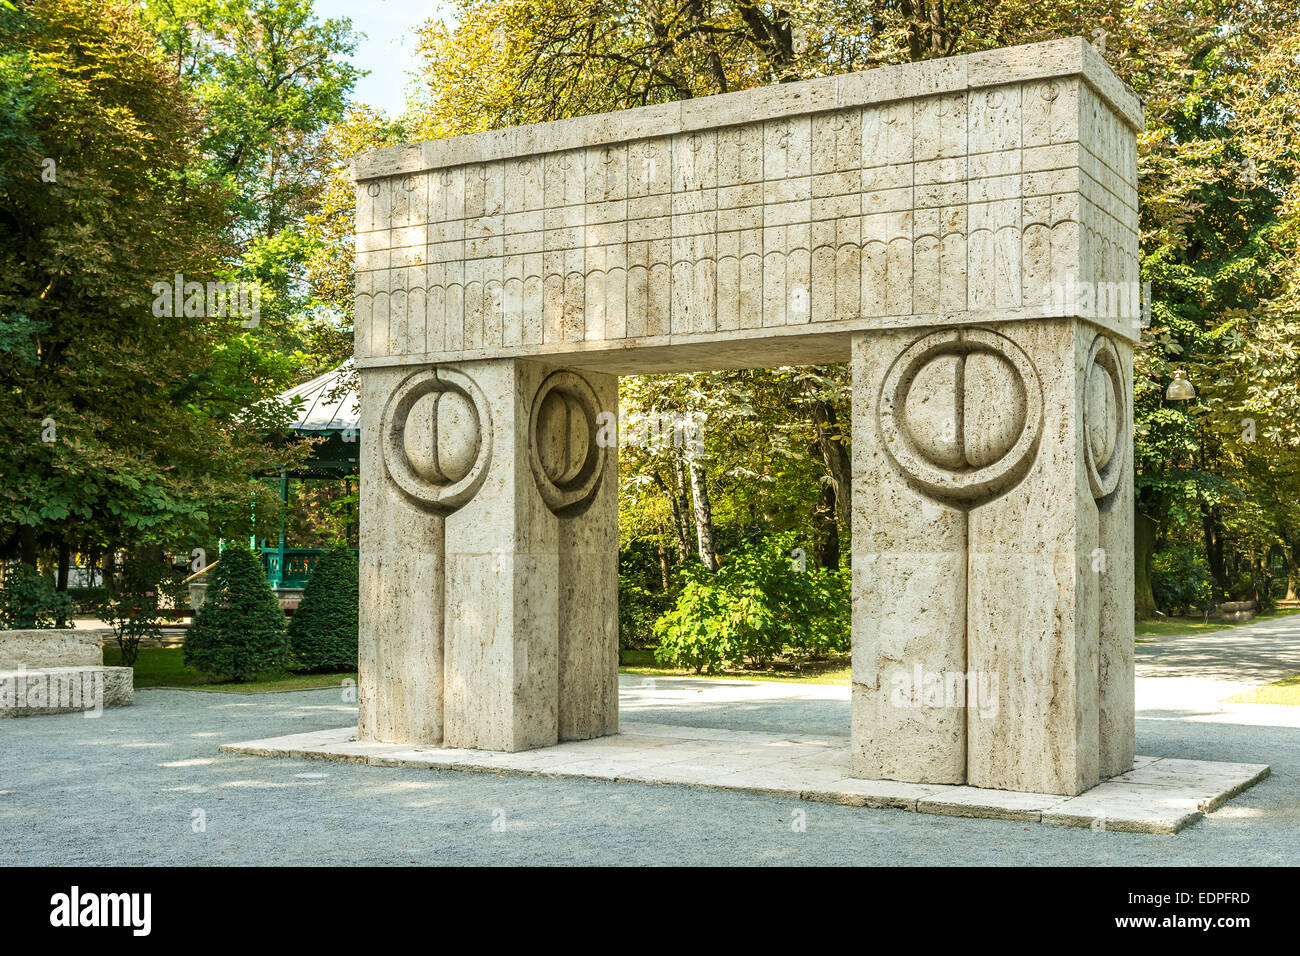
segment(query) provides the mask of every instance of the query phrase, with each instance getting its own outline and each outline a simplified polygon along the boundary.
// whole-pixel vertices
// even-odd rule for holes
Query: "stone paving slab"
[[[355,727],[221,745],[221,752],[356,762],[383,767],[421,768],[579,778],[664,785],[689,785],[851,806],[1142,833],[1177,833],[1268,775],[1268,766],[1136,756],[1134,769],[1075,797],[984,789],[964,786],[856,779],[848,776],[848,738],[805,734],[782,734],[638,723],[626,733],[514,753],[373,743],[358,740]]]
[[[993,790],[966,786],[953,786],[945,789],[932,796],[919,801],[917,811],[949,816],[1002,819],[1023,822],[1040,822],[1044,811],[1068,800],[1066,796],[1026,792]]]

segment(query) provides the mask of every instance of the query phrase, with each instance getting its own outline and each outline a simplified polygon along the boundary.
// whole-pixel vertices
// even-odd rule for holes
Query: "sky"
[[[355,66],[371,73],[359,80],[353,95],[354,100],[382,109],[390,118],[402,113],[409,74],[416,66],[415,52],[417,41],[414,28],[433,16],[449,22],[451,15],[451,4],[441,0],[315,0],[314,6],[319,19],[351,18],[355,32],[365,34],[352,59]]]

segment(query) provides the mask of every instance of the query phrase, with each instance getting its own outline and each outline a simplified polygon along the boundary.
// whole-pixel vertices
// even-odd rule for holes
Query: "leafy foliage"
[[[795,537],[787,534],[774,536],[733,553],[715,574],[693,564],[684,572],[685,582],[675,607],[659,619],[654,629],[660,640],[655,656],[663,663],[691,669],[698,673],[714,673],[726,667],[767,666],[778,655],[789,654],[797,658],[846,651],[849,646],[850,605],[847,573],[836,569],[818,569],[793,558]]]
[[[287,456],[266,443],[261,421],[241,420],[233,401],[213,401],[214,352],[241,335],[238,318],[155,315],[153,285],[182,273],[188,281],[216,280],[228,261],[226,197],[220,185],[201,174],[203,122],[159,55],[136,7],[113,0],[37,0],[0,12],[0,50],[21,50],[22,68],[0,70],[23,109],[0,125],[0,318],[0,426],[8,439],[0,450],[0,545],[13,554],[16,540],[107,549],[211,538],[248,529],[248,475],[280,464]],[[255,378],[265,389],[282,383]]]
[[[287,666],[290,652],[284,613],[270,587],[260,561],[246,547],[230,547],[221,554],[203,604],[198,609],[183,646],[185,664],[220,680],[247,681],[262,673]]]
[[[358,655],[358,562],[351,548],[336,547],[320,557],[306,586],[300,606],[291,618],[288,630],[294,660],[299,668],[309,671],[350,671],[357,668]]]
[[[1182,545],[1154,555],[1152,585],[1157,603],[1167,613],[1199,612],[1212,606],[1211,580],[1206,563],[1193,547]]]
[[[107,581],[94,604],[94,613],[114,630],[123,666],[135,666],[141,639],[158,639],[161,635],[161,624],[171,610],[184,606],[188,591],[183,583],[184,572],[173,567],[170,561],[154,561],[144,552],[136,552],[127,561],[118,576]]]
[[[656,640],[654,626],[659,617],[673,605],[673,593],[662,587],[660,577],[663,567],[656,567],[652,549],[643,541],[623,548],[620,553],[618,594],[619,640],[620,650],[638,650],[653,646]]]
[[[53,582],[30,565],[15,563],[8,566],[0,594],[0,629],[43,629],[68,627],[75,612],[74,604],[67,594],[56,590]]]

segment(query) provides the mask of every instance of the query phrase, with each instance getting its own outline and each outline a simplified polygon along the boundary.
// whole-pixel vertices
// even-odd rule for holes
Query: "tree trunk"
[[[35,568],[37,561],[37,546],[35,530],[32,526],[22,525],[19,530],[20,554],[20,559],[23,563]]]
[[[683,561],[688,560],[691,549],[691,529],[692,519],[691,515],[692,507],[687,482],[686,471],[680,458],[674,458],[673,465],[675,483],[677,512],[680,522],[680,527],[679,531]]]
[[[818,559],[821,567],[838,567],[841,535],[851,535],[851,508],[852,466],[848,452],[839,436],[837,416],[834,405],[829,401],[815,400],[810,403],[810,417],[815,429],[818,446],[826,471],[829,494],[824,494],[822,509],[829,506],[832,521],[837,522],[834,537],[834,564],[827,564]],[[829,555],[830,529],[827,529],[823,538]]]
[[[1157,609],[1151,582],[1152,559],[1154,551],[1157,526],[1155,520],[1145,514],[1139,509],[1135,509],[1134,522],[1135,539],[1134,547],[1135,595],[1135,614],[1138,619],[1148,619],[1156,616]]]
[[[661,588],[664,592],[668,591],[670,585],[669,572],[669,565],[667,553],[661,541],[657,541],[656,547],[661,575]]]
[[[834,570],[839,567],[841,550],[839,534],[839,526],[836,516],[836,497],[834,488],[830,482],[824,481],[822,485],[822,500],[816,512],[817,523],[820,527],[814,557],[817,567]]]
[[[678,564],[683,564],[688,560],[690,549],[686,520],[682,510],[681,499],[678,493],[669,487],[657,470],[654,474],[654,480],[668,499],[672,516]]]
[[[105,587],[111,587],[115,571],[115,551],[113,547],[109,546],[103,551],[101,575],[102,579],[101,584]]]
[[[702,562],[709,571],[717,571],[719,566],[713,535],[711,502],[707,491],[705,470],[698,458],[693,456],[689,459],[688,467],[694,504],[694,515],[696,527],[699,553]]]
[[[58,554],[56,578],[56,591],[67,591],[69,568],[71,557],[71,548],[66,540],[60,540],[58,547]]]
[[[1289,601],[1297,601],[1297,585],[1300,581],[1300,569],[1297,565],[1296,554],[1296,542],[1292,540],[1287,540],[1282,549],[1287,578],[1287,590],[1285,600]]]
[[[1211,506],[1202,500],[1200,505],[1207,561],[1213,580],[1213,599],[1217,604],[1224,601],[1229,589],[1229,583],[1224,555],[1224,545],[1218,506]]]

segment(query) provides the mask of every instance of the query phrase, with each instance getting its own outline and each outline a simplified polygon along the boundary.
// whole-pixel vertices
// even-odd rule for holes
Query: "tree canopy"
[[[6,483],[0,493],[0,542],[11,555],[57,545],[98,546],[231,535],[250,525],[247,475],[276,470],[291,452],[271,440],[285,416],[268,398],[344,360],[351,352],[354,187],[348,161],[360,149],[706,95],[1071,35],[1085,36],[1144,101],[1147,128],[1139,139],[1141,278],[1150,285],[1149,318],[1136,359],[1138,613],[1153,613],[1161,594],[1272,597],[1299,578],[1300,284],[1297,115],[1300,14],[1282,2],[990,0],[455,0],[449,20],[431,19],[418,28],[419,64],[405,114],[393,118],[354,100],[353,24],[318,17],[308,0],[40,0],[0,3],[0,378]],[[626,378],[620,389],[624,423],[641,421],[644,440],[622,448],[620,526],[628,581],[670,594],[684,566],[719,567],[761,538],[789,535],[817,567],[840,568],[851,552],[847,369],[827,366]],[[262,308],[254,324],[225,315],[154,315],[152,286],[175,275],[255,284]],[[1198,396],[1185,404],[1164,397],[1175,368],[1188,372]],[[276,519],[273,501],[254,508],[261,521]]]

